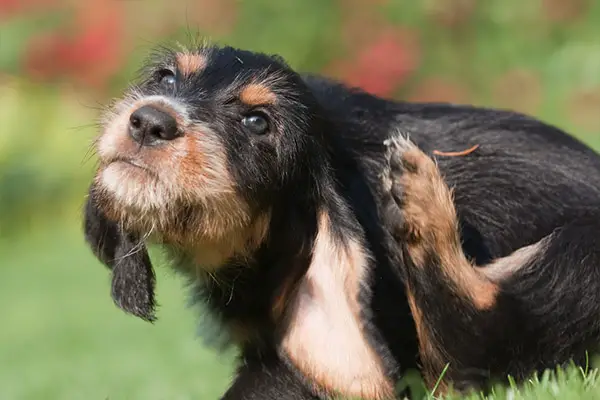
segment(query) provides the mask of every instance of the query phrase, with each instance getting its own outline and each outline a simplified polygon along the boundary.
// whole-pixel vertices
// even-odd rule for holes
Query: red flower
[[[120,68],[123,54],[122,42],[123,42],[124,11],[120,2],[95,0],[89,1],[84,7],[80,8],[75,26],[79,33],[70,41],[68,51],[65,55],[72,76],[83,83],[94,86],[102,85]]]
[[[398,86],[405,82],[409,75],[417,68],[419,60],[418,47],[414,35],[409,31],[397,31],[387,30],[378,36],[375,41],[358,53],[357,60],[350,60],[346,63],[335,66],[339,77],[350,85],[357,86],[373,94],[383,96],[390,96]]]
[[[68,35],[66,31],[40,34],[32,39],[26,51],[24,62],[24,68],[33,78],[42,79],[52,79],[63,78],[90,86],[102,86],[120,68],[123,54],[122,49],[123,13],[120,3],[113,1],[90,0],[77,10],[76,18],[71,27],[75,34]]]

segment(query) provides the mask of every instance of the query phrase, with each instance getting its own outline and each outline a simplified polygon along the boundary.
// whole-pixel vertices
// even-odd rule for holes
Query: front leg
[[[247,356],[243,358],[242,365],[238,368],[236,376],[233,383],[221,399],[222,400],[319,400],[319,397],[310,390],[299,374],[277,356],[273,355],[272,357],[265,358],[253,356]]]

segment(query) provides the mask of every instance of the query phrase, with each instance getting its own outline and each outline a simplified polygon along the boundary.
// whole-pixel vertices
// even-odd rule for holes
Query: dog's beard
[[[125,180],[107,182],[105,177],[97,180],[96,190],[100,205],[107,216],[118,223],[125,231],[134,233],[141,237],[145,237],[154,242],[184,246],[193,246],[195,242],[206,240],[211,241],[226,240],[227,236],[247,227],[251,221],[250,213],[246,204],[241,202],[238,196],[232,196],[228,193],[215,194],[202,198],[174,194],[171,187],[165,187],[160,179],[150,179],[142,184]]]

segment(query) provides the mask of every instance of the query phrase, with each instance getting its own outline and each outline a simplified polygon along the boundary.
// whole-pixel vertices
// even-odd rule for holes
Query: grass
[[[152,325],[125,315],[114,306],[109,296],[109,273],[91,255],[85,246],[78,225],[71,221],[51,228],[37,229],[17,240],[0,242],[0,303],[4,305],[0,314],[0,399],[38,400],[43,399],[136,399],[153,400],[216,399],[224,392],[233,371],[232,355],[220,355],[204,346],[196,335],[196,323],[199,311],[187,307],[181,281],[162,266],[158,266],[158,299],[161,304],[158,323]],[[597,370],[569,369],[548,372],[519,387],[497,387],[490,399],[532,400],[537,399],[600,399],[600,386]],[[426,393],[417,374],[409,374],[402,383],[411,387],[425,399],[437,399],[436,393]],[[464,399],[474,400],[482,397],[474,395]]]
[[[502,400],[506,399],[515,400],[542,400],[559,399],[564,400],[587,399],[600,399],[600,382],[599,370],[589,367],[583,368],[573,366],[566,368],[557,368],[553,370],[547,370],[540,375],[536,375],[519,386],[509,376],[507,385],[496,385],[488,396],[478,393],[474,393],[464,396],[449,395],[442,399],[447,400]],[[442,400],[441,396],[436,396],[437,383],[431,393],[425,390],[420,379],[416,373],[404,380],[404,385],[412,388],[422,400]],[[443,375],[440,378],[439,384]]]
[[[0,322],[0,400],[79,399],[216,399],[226,387],[232,370],[231,360],[205,349],[196,335],[194,310],[185,307],[186,299],[180,289],[182,284],[162,268],[158,268],[158,298],[161,303],[158,323],[152,325],[128,316],[116,309],[109,297],[109,272],[95,261],[84,245],[78,228],[71,223],[64,227],[37,231],[18,241],[0,243]]]

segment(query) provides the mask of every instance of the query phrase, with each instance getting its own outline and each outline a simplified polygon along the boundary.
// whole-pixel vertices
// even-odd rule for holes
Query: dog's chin
[[[117,160],[103,167],[99,173],[97,180],[100,186],[120,203],[127,207],[136,208],[143,210],[160,209],[164,207],[165,201],[169,196],[164,185],[155,173],[141,166],[128,161]]]
[[[162,225],[168,224],[168,214],[169,204],[173,203],[173,195],[155,173],[140,165],[124,160],[116,160],[102,167],[96,177],[96,185],[101,198],[101,206],[108,217],[120,223],[126,229],[130,229],[140,233],[157,228]]]

